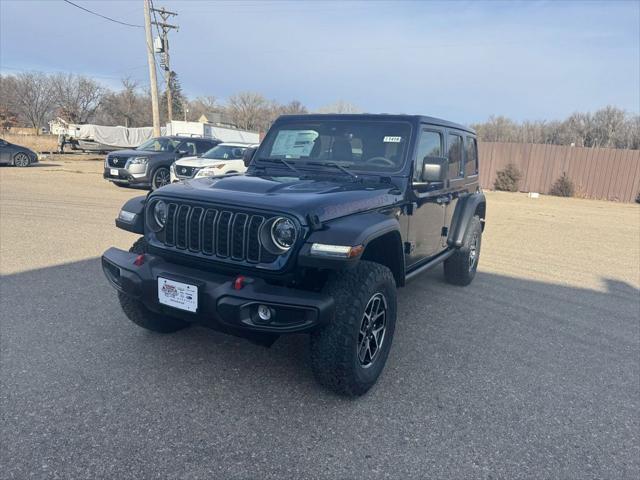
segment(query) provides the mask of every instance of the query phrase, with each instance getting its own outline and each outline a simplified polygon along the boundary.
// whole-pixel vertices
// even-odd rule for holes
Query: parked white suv
[[[187,157],[180,159],[173,163],[170,170],[171,180],[172,183],[188,179],[222,175],[229,173],[244,173],[246,170],[243,160],[243,152],[250,147],[257,147],[257,144],[235,143],[222,143],[209,150],[199,157]]]

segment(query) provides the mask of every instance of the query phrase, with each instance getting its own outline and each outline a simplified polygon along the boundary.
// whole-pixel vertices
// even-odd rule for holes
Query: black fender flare
[[[456,208],[452,217],[447,240],[448,245],[454,247],[458,247],[462,246],[465,234],[470,221],[478,211],[481,220],[483,231],[485,222],[486,208],[486,199],[484,193],[480,192],[475,192],[459,199],[457,203]]]
[[[121,211],[129,212],[135,214],[135,216],[132,221],[128,221],[128,219],[123,218],[121,214],[116,218],[115,223],[118,228],[134,233],[144,235],[144,212],[147,196],[138,196],[129,200],[122,206]]]
[[[399,285],[404,284],[405,267],[400,224],[397,217],[392,213],[384,213],[376,211],[357,214],[344,217],[324,223],[323,228],[312,232],[298,254],[298,265],[303,266],[336,270],[351,267],[356,265],[363,255],[367,256],[367,247],[375,241],[387,235],[397,236],[397,241],[393,241],[394,251],[385,250],[385,264],[394,264],[396,268],[391,268]],[[311,255],[310,251],[312,243],[318,243],[334,245],[356,246],[360,245],[364,246],[363,254],[349,259],[341,258],[320,257]]]

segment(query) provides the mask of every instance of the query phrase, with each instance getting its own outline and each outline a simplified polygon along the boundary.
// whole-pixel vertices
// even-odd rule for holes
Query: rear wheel
[[[27,167],[31,164],[31,160],[28,155],[22,152],[18,152],[14,157],[14,165],[18,167]]]
[[[376,382],[384,367],[390,350],[395,328],[396,314],[396,290],[393,275],[387,267],[373,262],[361,261],[357,267],[345,272],[328,282],[323,290],[334,298],[336,315],[330,324],[311,335],[311,363],[313,372],[319,383],[339,394],[347,396],[358,396],[367,392]]]
[[[139,301],[121,292],[118,292],[118,297],[122,310],[132,322],[141,327],[148,330],[160,333],[172,333],[188,327],[190,323],[168,316],[154,313],[148,309]],[[143,236],[133,244],[129,251],[133,253],[142,254],[147,252],[147,244]]]
[[[458,248],[456,252],[444,262],[444,272],[446,281],[452,284],[463,286],[469,285],[475,276],[479,260],[481,246],[482,228],[479,216],[474,216],[471,220],[466,231],[462,246]]]
[[[158,167],[154,172],[152,178],[151,184],[152,190],[155,190],[170,183],[170,172],[168,168],[164,167]]]

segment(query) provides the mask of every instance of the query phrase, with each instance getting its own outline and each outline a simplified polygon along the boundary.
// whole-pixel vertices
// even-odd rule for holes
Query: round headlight
[[[279,248],[286,251],[290,249],[296,241],[297,235],[297,230],[295,224],[290,219],[279,217],[274,220],[271,227],[271,238],[274,244]]]
[[[161,200],[155,203],[153,211],[154,219],[160,228],[164,227],[167,219],[167,213],[168,209],[167,204]]]

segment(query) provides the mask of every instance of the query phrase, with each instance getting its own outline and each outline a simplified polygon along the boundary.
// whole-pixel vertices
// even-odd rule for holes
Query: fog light
[[[266,322],[270,320],[272,315],[271,309],[268,306],[264,305],[259,305],[258,308],[258,316],[261,320]]]

